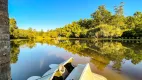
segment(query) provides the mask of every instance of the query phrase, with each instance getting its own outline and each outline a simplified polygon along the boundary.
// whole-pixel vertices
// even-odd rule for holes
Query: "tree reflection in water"
[[[103,70],[110,62],[111,60],[113,63],[113,68],[117,70],[121,70],[121,66],[123,62],[124,64],[124,60],[132,60],[130,61],[134,64],[137,64],[141,62],[142,60],[142,47],[141,43],[132,43],[132,44],[124,42],[112,42],[104,41],[86,40],[59,40],[37,41],[39,42],[34,41],[22,40],[24,41],[17,40],[13,40],[15,41],[11,41],[11,63],[16,63],[16,62],[18,59],[18,57],[17,57],[20,51],[19,47],[24,46],[31,48],[32,48],[36,46],[36,43],[40,43],[44,44],[53,45],[58,47],[63,48],[67,51],[72,53],[73,54],[78,54],[80,56],[89,57],[91,58],[90,62],[94,64],[99,70]]]
[[[10,55],[11,59],[11,63],[16,63],[18,59],[18,55],[20,52],[20,47],[24,46],[23,47],[25,46],[31,48],[31,49],[36,46],[36,43],[34,41],[24,40],[13,40],[13,42],[12,40],[10,44],[11,46],[10,54],[11,53]]]

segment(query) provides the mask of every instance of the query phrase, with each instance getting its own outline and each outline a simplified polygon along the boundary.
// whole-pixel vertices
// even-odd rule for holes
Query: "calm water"
[[[109,80],[142,80],[142,43],[140,42],[135,43],[131,42],[115,42],[101,41],[97,42],[94,40],[65,40],[59,41],[55,40],[43,41],[39,42],[29,41],[23,40],[25,41],[18,41],[14,40],[16,41],[11,41],[11,72],[12,80],[25,80],[30,77],[33,76],[42,76],[46,71],[50,69],[49,66],[51,64],[58,64],[71,57],[75,58],[74,59],[73,65],[81,64],[90,63],[92,71],[96,73],[100,74],[104,76]]]

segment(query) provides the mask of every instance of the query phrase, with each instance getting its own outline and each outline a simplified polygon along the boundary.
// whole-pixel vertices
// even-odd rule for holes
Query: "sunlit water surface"
[[[142,44],[140,43],[134,43],[110,42],[98,42],[91,40],[67,40],[61,41],[52,40],[48,41],[41,42],[25,41],[12,41],[11,44],[11,72],[12,80],[28,80],[26,79],[32,76],[41,76],[47,71],[50,69],[49,66],[51,64],[58,64],[66,60],[71,57],[75,58],[74,59],[73,65],[90,63],[92,71],[95,73],[105,76],[108,80],[142,80]]]

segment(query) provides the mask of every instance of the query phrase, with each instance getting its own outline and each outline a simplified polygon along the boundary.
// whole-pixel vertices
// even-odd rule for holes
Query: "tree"
[[[41,31],[39,33],[40,37],[41,35],[42,37],[44,32],[42,28]]]
[[[12,18],[9,20],[10,30],[9,29],[11,37],[15,37],[14,34],[14,33],[18,31],[15,29],[18,29],[16,20],[13,18]]]
[[[138,37],[141,37],[142,35],[142,28],[136,28],[123,32],[122,38],[123,37],[136,37],[134,38]]]
[[[121,2],[119,6],[114,6],[115,14],[119,16],[123,16],[124,12],[123,5],[124,7],[124,2]]]
[[[119,6],[116,6],[114,7],[115,13],[116,14],[111,17],[111,25],[118,27],[116,28],[126,29],[125,18],[123,14],[124,10],[123,12],[124,8],[123,10],[124,3],[122,1]]]
[[[135,12],[134,15],[134,20],[136,27],[137,29],[137,27],[142,28],[142,12]]]
[[[28,37],[29,39],[33,39],[35,36],[35,35],[31,27],[28,29]]]
[[[111,17],[111,13],[107,10],[106,11],[105,5],[101,5],[103,6],[99,6],[97,10],[92,14],[91,15],[94,21],[95,26],[96,25],[105,24],[109,23],[109,21]]]
[[[93,26],[92,24],[93,20],[91,19],[83,19],[85,20],[80,19],[77,23],[82,27],[83,27],[87,29],[94,27]]]
[[[10,47],[10,43],[9,45],[10,42],[9,39],[10,41],[9,29],[9,25],[8,10],[8,0],[0,0],[0,45],[1,43],[0,50],[0,80],[11,80],[10,71],[10,49],[9,51]]]
[[[119,28],[117,28],[114,26],[106,24],[102,24],[97,26],[95,26],[97,27],[89,31],[88,32],[89,37],[103,38],[105,37],[106,38],[119,37],[122,35],[123,31]]]
[[[57,38],[58,37],[58,33],[55,31],[51,32],[51,35],[52,33],[51,38]]]
[[[135,28],[135,18],[133,16],[129,16],[127,17],[126,18],[126,22],[127,28],[131,29],[134,28]]]

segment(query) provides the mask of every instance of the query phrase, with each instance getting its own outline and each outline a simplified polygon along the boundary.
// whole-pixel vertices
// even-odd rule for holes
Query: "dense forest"
[[[46,39],[57,38],[55,39],[64,38],[117,38],[134,39],[142,39],[142,12],[136,12],[131,16],[124,16],[124,11],[123,6],[124,8],[124,4],[122,1],[119,5],[114,7],[114,14],[106,9],[105,5],[103,5],[99,6],[97,10],[93,13],[91,14],[91,18],[89,19],[80,19],[79,21],[75,21],[69,24],[68,24],[61,28],[57,28],[54,30],[49,30],[45,32],[43,30],[39,31],[34,30],[36,29],[29,28],[28,30],[20,29],[17,27],[16,20],[12,18],[10,20],[10,35],[12,39]]]

